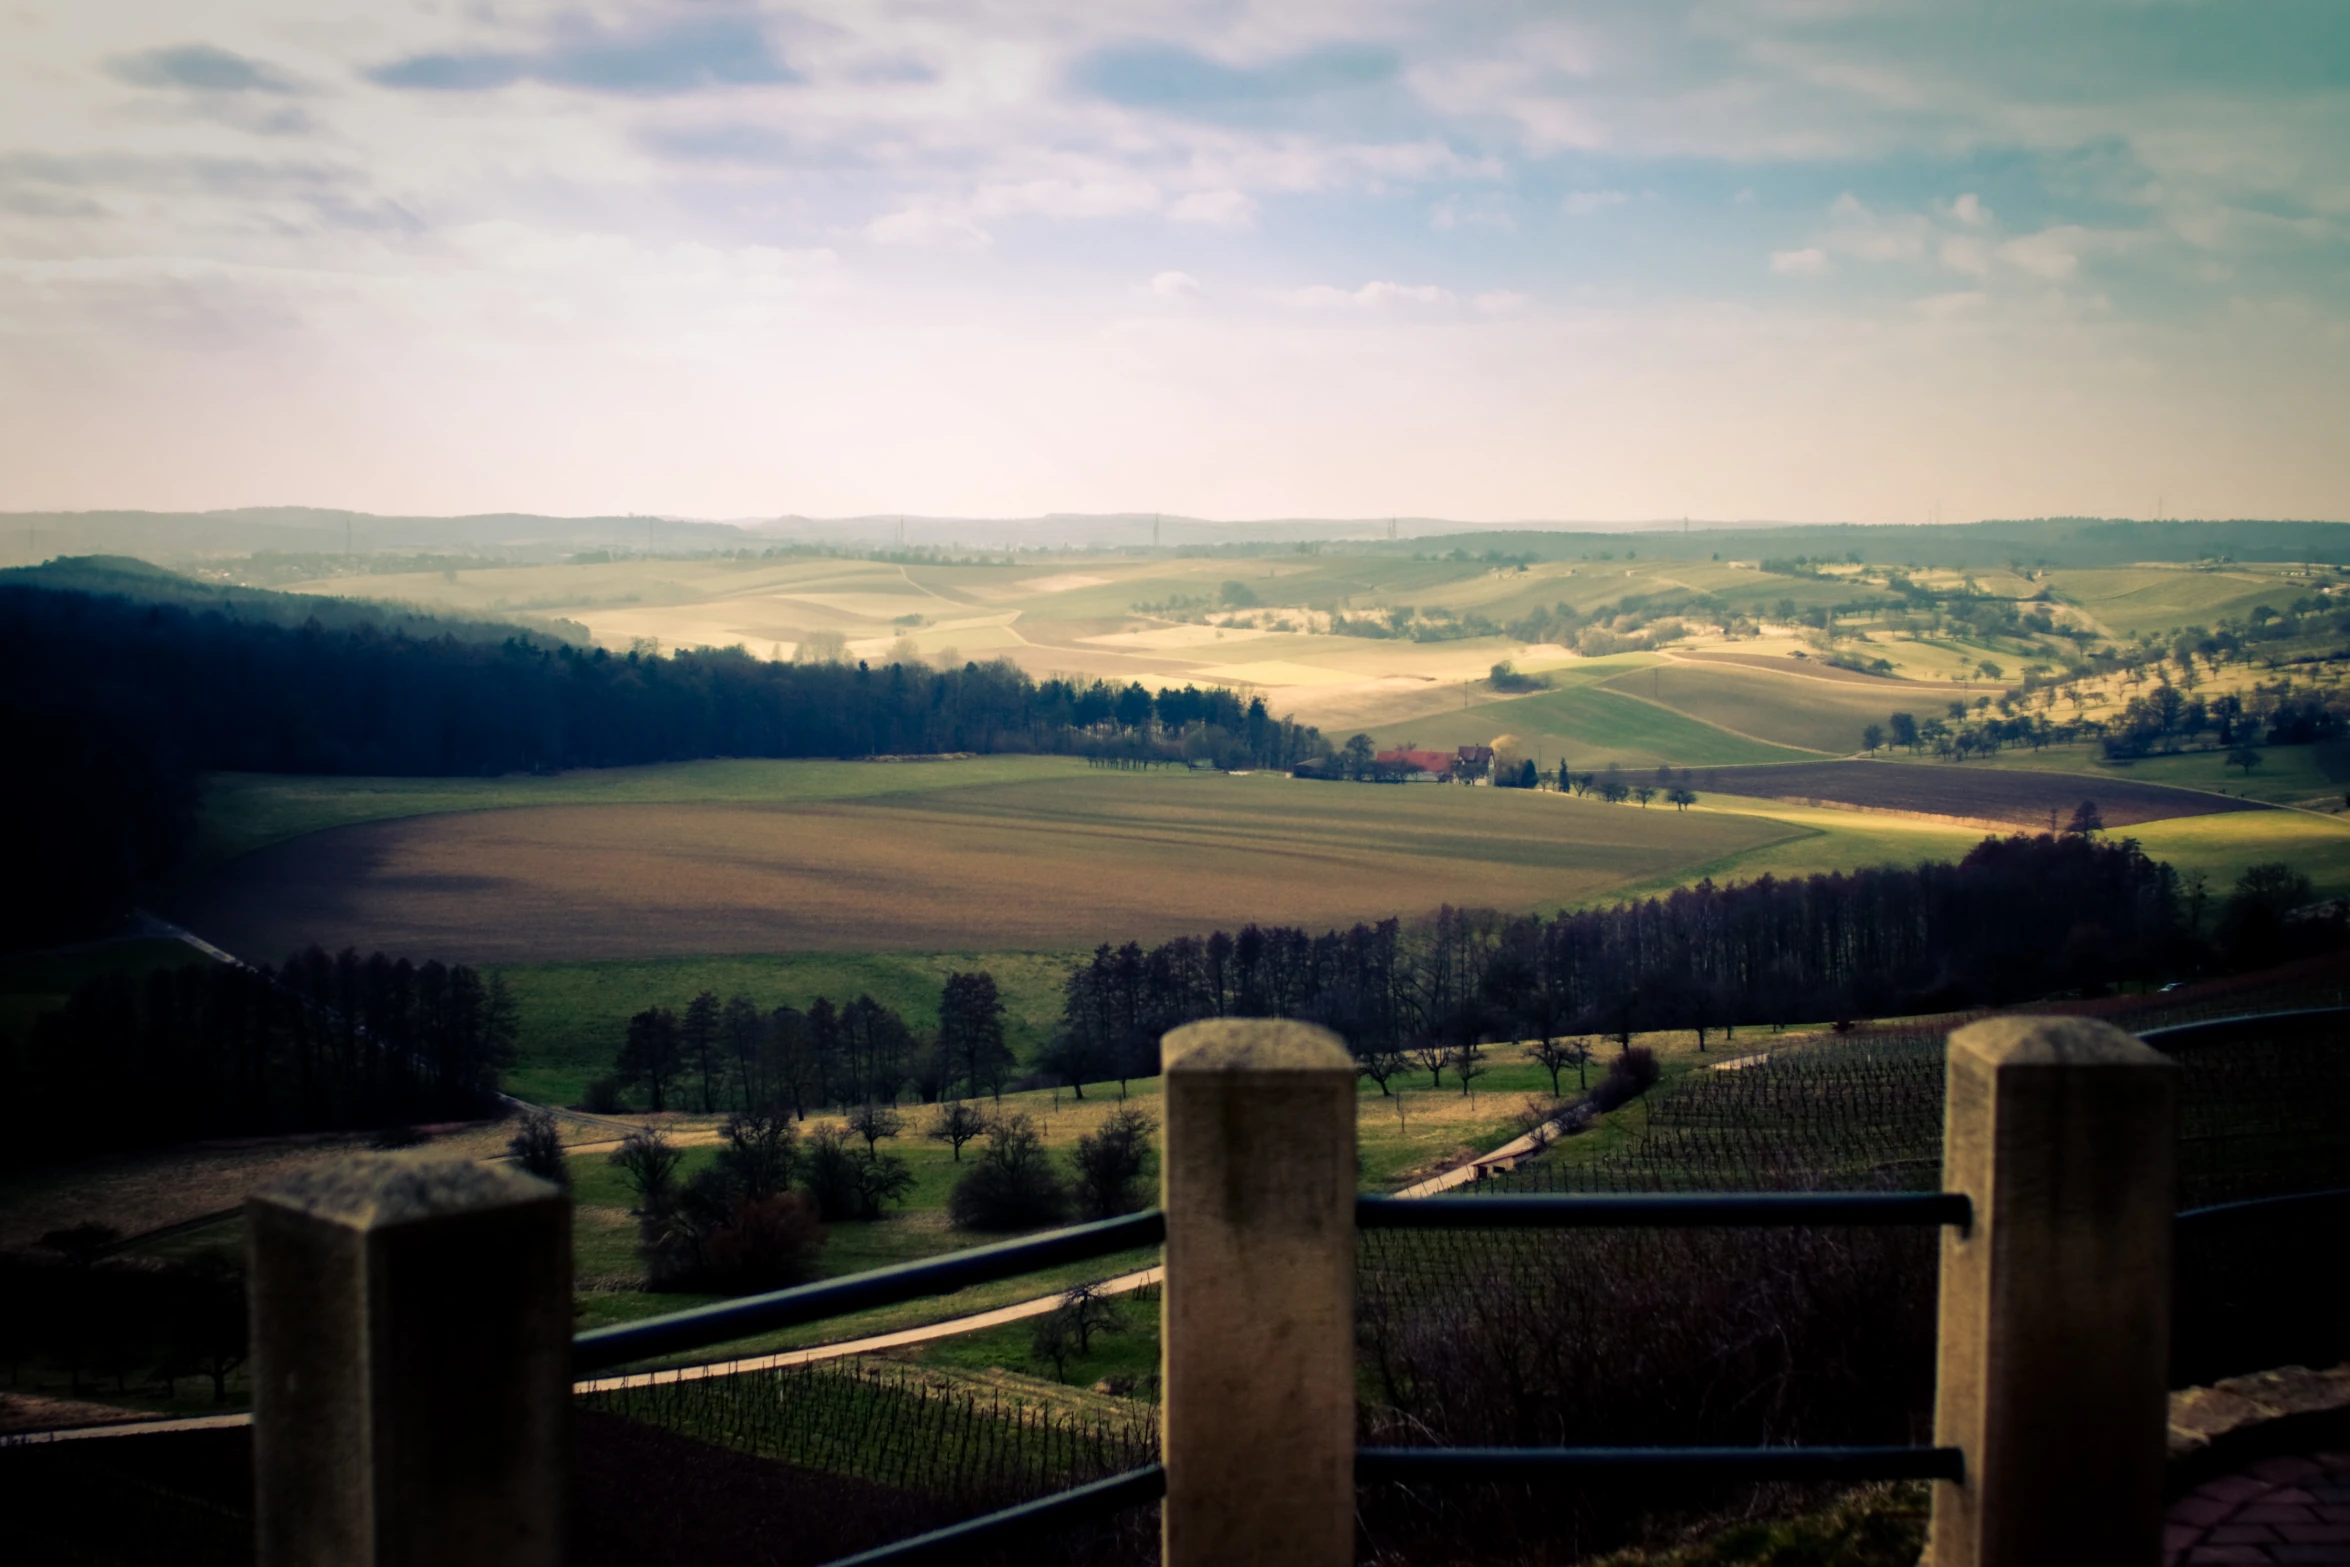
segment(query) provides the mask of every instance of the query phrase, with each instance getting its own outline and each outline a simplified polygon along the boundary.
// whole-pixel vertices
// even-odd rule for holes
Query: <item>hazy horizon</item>
[[[1243,519],[1414,516],[1505,527],[1536,518],[1771,518],[1790,525],[2077,516],[2297,518],[2350,515],[2343,357],[2350,344],[2349,12],[2313,0],[2077,3],[2020,10],[1871,3],[1312,8],[780,6],[738,0],[450,10],[254,0],[124,12],[41,2],[0,14],[0,511],[222,509],[300,501],[385,515],[656,513],[709,519],[1166,513]]]

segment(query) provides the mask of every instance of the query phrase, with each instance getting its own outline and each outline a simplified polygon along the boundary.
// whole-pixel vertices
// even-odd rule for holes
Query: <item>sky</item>
[[[0,510],[312,505],[419,514],[519,511],[714,517],[1158,511],[1219,518],[1420,515],[1491,521],[1696,519],[1891,522],[2058,515],[2350,517],[2350,5],[2337,0],[1942,0],[1625,0],[1621,3],[1050,3],[442,0],[0,0]]]

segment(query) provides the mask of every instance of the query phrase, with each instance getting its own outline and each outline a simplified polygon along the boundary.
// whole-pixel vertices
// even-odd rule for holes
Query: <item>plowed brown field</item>
[[[1057,950],[1107,939],[1156,938],[1251,920],[1321,925],[1425,912],[1444,902],[1521,909],[1558,906],[1802,833],[1766,819],[1630,807],[1514,790],[1311,783],[1270,776],[1144,776],[1109,772],[877,800],[759,807],[739,804],[570,806],[476,812],[371,823],[311,834],[240,858],[201,884],[173,912],[230,950],[270,959],[308,941],[473,962],[800,950]]]

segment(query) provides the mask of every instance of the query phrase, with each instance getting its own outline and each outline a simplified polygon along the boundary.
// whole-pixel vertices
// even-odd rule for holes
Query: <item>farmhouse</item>
[[[1460,759],[1458,754],[1407,748],[1379,752],[1375,758],[1376,765],[1396,770],[1408,778],[1425,778],[1430,781],[1443,781],[1449,778]]]

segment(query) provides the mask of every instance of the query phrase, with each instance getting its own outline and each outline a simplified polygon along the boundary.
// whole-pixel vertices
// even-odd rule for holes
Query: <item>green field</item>
[[[2050,746],[2038,751],[2023,747],[2011,748],[1993,757],[1972,759],[1963,766],[2059,772],[2091,779],[2107,777],[2205,790],[2280,805],[2313,805],[2327,810],[2343,807],[2345,790],[2350,790],[2350,745],[2321,744],[2261,747],[2259,765],[2249,771],[2228,764],[2223,751],[2212,749],[2108,763],[2095,745]],[[1919,765],[1948,765],[1931,758],[1915,758]],[[1912,760],[1897,752],[1889,752],[1890,760]]]
[[[1551,771],[1564,758],[1580,769],[1615,762],[1630,767],[1725,765],[1802,759],[1807,753],[1735,735],[1696,719],[1602,686],[1583,684],[1559,690],[1481,703],[1471,707],[1389,726],[1374,735],[1383,747],[1412,743],[1422,748],[1448,749],[1461,744],[1484,744],[1503,734],[1515,736],[1528,754],[1538,753]]]
[[[1700,723],[1742,733],[1771,746],[1841,756],[1859,752],[1863,725],[1881,722],[1896,709],[1930,717],[1948,702],[1948,694],[1905,691],[1899,683],[1865,684],[1679,662],[1612,678],[1606,688],[1668,707]],[[1789,759],[1784,751],[1773,759]]]
[[[2138,566],[2108,569],[2068,569],[2049,572],[2050,585],[2121,637],[2165,631],[2191,624],[2214,625],[2224,619],[2241,617],[2263,603],[2282,611],[2290,600],[2308,591],[2308,585],[2285,578],[2280,567],[2263,567],[2205,570],[2182,566]]]

